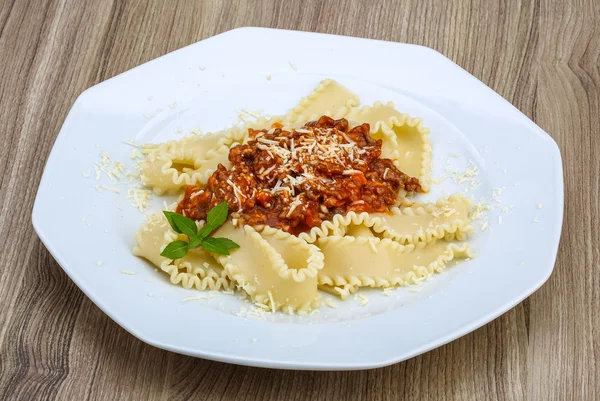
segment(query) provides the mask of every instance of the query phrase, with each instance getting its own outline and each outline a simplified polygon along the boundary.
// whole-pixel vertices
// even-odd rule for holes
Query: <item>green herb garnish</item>
[[[198,231],[195,221],[189,218],[174,212],[164,211],[163,212],[172,229],[176,232],[187,236],[188,241],[178,240],[169,243],[161,253],[161,256],[171,259],[179,259],[186,255],[189,249],[195,248],[200,246],[210,252],[223,255],[229,255],[229,250],[239,248],[238,244],[227,238],[220,238],[208,237],[212,232],[225,223],[228,215],[228,206],[226,201],[224,201],[208,211],[206,224]]]

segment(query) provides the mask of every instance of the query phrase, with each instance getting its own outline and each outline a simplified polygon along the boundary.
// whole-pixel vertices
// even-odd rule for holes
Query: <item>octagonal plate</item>
[[[560,152],[552,139],[523,114],[467,72],[436,51],[420,46],[320,34],[242,27],[172,52],[88,89],[75,102],[59,134],[44,171],[33,211],[33,224],[40,238],[63,269],[94,303],[131,334],[152,345],[172,351],[215,360],[257,366],[302,369],[360,369],[388,365],[430,350],[480,327],[517,304],[542,285],[553,270],[562,223],[563,188]],[[370,302],[361,308],[359,301],[338,302],[338,308],[323,307],[318,315],[302,316],[271,315],[261,320],[240,312],[249,306],[235,297],[223,295],[185,302],[200,293],[173,285],[145,261],[132,256],[133,235],[145,217],[129,205],[126,183],[112,181],[102,170],[96,180],[94,163],[100,162],[102,152],[132,170],[131,149],[124,141],[157,142],[178,137],[194,127],[207,131],[228,127],[242,109],[261,110],[270,114],[282,114],[325,77],[334,78],[360,95],[363,105],[378,100],[395,102],[398,109],[423,118],[431,133],[434,151],[434,177],[476,166],[478,182],[456,183],[450,178],[433,187],[429,199],[462,190],[477,200],[486,199],[493,207],[478,224],[472,243],[478,257],[453,267],[419,288],[402,288],[385,297],[380,291],[365,292]],[[163,199],[154,198],[151,210],[159,210]]]

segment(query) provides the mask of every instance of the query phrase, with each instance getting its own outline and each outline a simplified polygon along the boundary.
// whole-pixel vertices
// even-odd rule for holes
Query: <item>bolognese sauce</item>
[[[365,123],[350,129],[346,119],[335,120],[327,116],[323,116],[317,121],[310,122],[299,128],[287,130],[278,124],[269,130],[249,130],[249,142],[231,148],[229,153],[230,169],[220,164],[205,186],[186,186],[184,197],[178,205],[177,212],[196,220],[205,220],[207,212],[222,201],[227,201],[232,217],[240,223],[254,226],[267,225],[297,235],[332,219],[335,214],[345,215],[349,212],[387,212],[397,201],[399,191],[423,192],[418,179],[402,173],[390,159],[380,157],[382,142],[371,137],[369,124]]]

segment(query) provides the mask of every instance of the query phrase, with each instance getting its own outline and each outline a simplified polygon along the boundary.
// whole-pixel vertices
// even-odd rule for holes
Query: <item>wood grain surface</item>
[[[0,11],[0,400],[484,400],[600,400],[600,81],[600,2],[571,0],[441,1],[356,0],[256,1],[213,0],[180,2],[162,1],[1,0]],[[557,265],[551,278],[538,292],[498,319],[457,341],[402,363],[375,370],[351,372],[316,372],[282,371],[235,366],[177,355],[148,346],[124,331],[91,303],[64,273],[38,239],[31,225],[31,209],[43,167],[63,120],[77,96],[86,88],[163,54],[224,31],[241,26],[262,26],[331,33],[420,44],[442,52],[522,110],[556,140],[562,152],[565,176],[565,221]]]

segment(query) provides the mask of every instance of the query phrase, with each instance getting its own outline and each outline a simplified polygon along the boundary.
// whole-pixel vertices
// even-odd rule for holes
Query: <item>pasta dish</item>
[[[345,299],[365,287],[384,289],[418,283],[443,270],[454,259],[472,257],[466,236],[474,230],[469,221],[470,200],[457,194],[429,203],[417,201],[419,194],[429,192],[432,148],[428,130],[420,119],[398,112],[392,103],[360,107],[357,96],[333,80],[325,80],[285,116],[263,118],[211,134],[191,136],[161,144],[144,146],[146,156],[141,166],[142,183],[152,188],[157,195],[180,194],[178,201],[166,210],[153,213],[136,234],[134,254],[145,258],[169,275],[171,283],[200,290],[241,291],[263,310],[305,314],[321,305],[320,291],[326,291]]]

